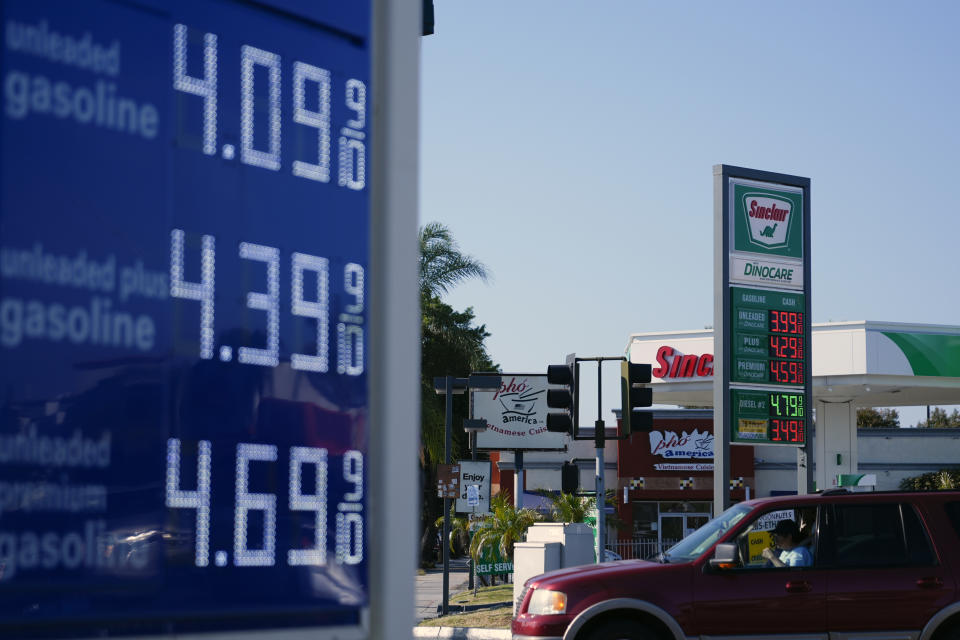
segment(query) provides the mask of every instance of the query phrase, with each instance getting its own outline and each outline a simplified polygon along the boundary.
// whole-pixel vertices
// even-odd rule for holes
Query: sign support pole
[[[414,596],[412,586],[416,568],[418,500],[409,488],[417,486],[416,452],[420,420],[419,403],[420,391],[419,312],[417,304],[417,234],[418,115],[421,3],[416,0],[373,0],[373,93],[374,97],[371,175],[371,279],[369,392],[370,396],[370,503],[368,531],[375,532],[391,531],[391,535],[371,535],[369,630],[369,640],[389,640],[396,637],[396,629],[412,628],[414,621]]]
[[[725,225],[715,222],[714,248],[714,376],[713,397],[714,419],[714,470],[713,515],[717,516],[730,506],[730,496],[729,479],[731,475],[730,447],[731,437],[726,395],[730,380],[727,363],[730,357],[729,341],[726,334],[726,290],[729,279],[729,234]],[[724,204],[727,200],[729,186],[724,165],[716,165],[714,169],[714,221],[723,220]]]

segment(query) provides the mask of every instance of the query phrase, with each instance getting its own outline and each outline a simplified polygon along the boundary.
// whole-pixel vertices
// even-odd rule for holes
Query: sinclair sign
[[[730,444],[783,445],[804,448],[803,454],[798,456],[798,469],[805,478],[798,478],[798,489],[812,485],[808,467],[811,388],[810,375],[810,178],[724,165],[714,166],[715,222],[714,389],[714,408],[717,419],[715,455],[716,465],[714,498],[717,510],[729,506],[729,448]],[[677,367],[678,374],[693,369],[682,362]]]
[[[761,187],[755,182],[735,181],[731,184],[733,211],[732,239],[730,255],[730,281],[743,284],[803,289],[803,192],[786,186],[777,188],[769,186]]]

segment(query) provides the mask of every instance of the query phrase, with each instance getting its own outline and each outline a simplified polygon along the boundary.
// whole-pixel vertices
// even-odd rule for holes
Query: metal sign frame
[[[794,291],[802,293],[804,310],[804,335],[808,336],[807,353],[804,359],[803,390],[808,417],[812,402],[811,357],[809,339],[811,334],[810,255],[810,178],[726,165],[717,165],[713,167],[714,181],[714,374],[713,397],[715,422],[714,457],[714,511],[718,513],[730,506],[729,478],[731,471],[730,449],[732,428],[731,394],[733,388],[741,389],[778,390],[770,385],[735,383],[732,388],[730,369],[733,356],[731,317],[731,285],[752,287],[762,291]],[[766,188],[797,193],[802,199],[802,273],[789,274],[790,283],[744,282],[742,278],[731,279],[731,265],[735,258],[732,201],[734,184],[748,184],[762,191]],[[812,439],[808,437],[803,448],[798,449],[798,487],[802,493],[813,490],[812,468],[808,463],[812,449]],[[797,261],[788,259],[778,267],[790,269]],[[762,235],[774,235],[775,229],[764,229]],[[801,285],[791,284],[798,275]],[[807,425],[813,424],[807,417]]]
[[[272,640],[387,640],[396,636],[396,628],[412,628],[414,621],[413,581],[416,565],[418,496],[411,488],[417,485],[416,452],[419,420],[419,311],[417,303],[417,213],[419,57],[422,3],[417,0],[368,0],[371,8],[370,56],[372,94],[368,117],[373,135],[368,158],[370,199],[368,293],[368,418],[367,530],[373,532],[390,530],[390,535],[368,535],[368,606],[361,610],[359,625],[291,628],[227,630],[211,632],[162,632],[124,637],[144,640],[175,635],[182,640],[204,640],[269,636]],[[46,628],[43,637],[75,637],[74,631]],[[161,12],[167,5],[161,0],[144,0],[140,3]],[[156,123],[145,116],[145,137]]]

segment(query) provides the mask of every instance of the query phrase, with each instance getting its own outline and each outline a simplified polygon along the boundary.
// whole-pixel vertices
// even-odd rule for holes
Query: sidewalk
[[[441,567],[429,570],[423,575],[417,575],[415,579],[415,618],[417,622],[429,618],[437,618],[437,607],[442,603],[443,591],[443,571]],[[413,627],[413,638],[419,638],[462,640],[509,640],[511,635],[509,630],[456,628],[452,627]],[[450,596],[468,588],[468,560],[464,558],[450,559],[449,590]]]
[[[437,607],[442,603],[443,591],[443,575],[442,564],[436,568],[427,570],[425,575],[416,575],[415,594],[415,620],[418,622],[425,619],[437,617]],[[450,596],[467,588],[469,576],[468,565],[469,561],[465,558],[450,559],[449,592]]]

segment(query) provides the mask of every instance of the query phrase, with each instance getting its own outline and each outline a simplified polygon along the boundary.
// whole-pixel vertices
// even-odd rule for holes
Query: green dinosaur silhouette
[[[764,237],[772,238],[775,230],[778,224],[777,222],[772,226],[768,226],[759,234]]]

